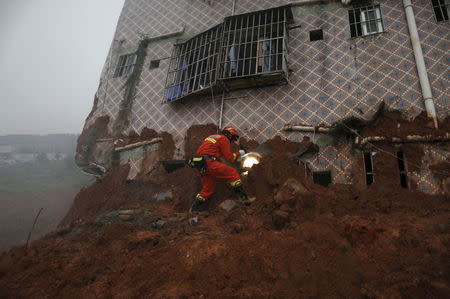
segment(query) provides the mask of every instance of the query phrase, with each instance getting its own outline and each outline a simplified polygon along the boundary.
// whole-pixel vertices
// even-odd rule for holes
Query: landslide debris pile
[[[168,297],[172,298],[199,297],[351,297],[410,297],[449,298],[450,204],[446,195],[431,195],[399,188],[371,188],[357,192],[349,185],[332,185],[328,188],[313,184],[305,173],[305,166],[296,159],[296,154],[309,145],[307,140],[301,143],[289,142],[277,137],[259,147],[270,149],[259,164],[251,168],[244,185],[251,196],[256,196],[256,201],[248,207],[239,203],[224,184],[219,184],[217,193],[196,218],[188,213],[191,197],[200,187],[196,170],[181,168],[168,174],[161,167],[135,181],[126,181],[129,165],[118,167],[79,193],[71,210],[61,224],[60,229],[33,243],[28,248],[18,247],[2,255],[0,262],[0,298],[103,298]],[[190,140],[201,140],[191,132]],[[260,145],[253,142],[247,142],[254,149]]]

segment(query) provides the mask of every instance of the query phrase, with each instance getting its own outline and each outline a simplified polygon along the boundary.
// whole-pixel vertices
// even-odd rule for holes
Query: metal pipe
[[[232,13],[231,15],[234,16],[235,14],[235,12],[236,0],[233,0]]]
[[[394,143],[426,143],[441,142],[445,142],[450,140],[450,133],[445,133],[447,134],[439,136],[427,135],[409,135],[404,138],[393,137],[377,136],[371,136],[362,138],[358,136],[355,141],[355,144],[360,145],[364,145],[368,143],[379,142],[384,141]]]
[[[436,112],[434,104],[433,99],[431,88],[425,64],[421,45],[419,37],[411,0],[403,0],[403,4],[405,11],[411,41],[414,53],[415,60],[422,92],[425,107],[428,117],[432,118],[434,123],[435,128],[438,128],[438,124]]]
[[[330,128],[324,127],[302,126],[304,125],[292,125],[286,124],[288,125],[284,125],[282,129],[284,131],[292,131],[311,132],[324,133],[329,132]]]

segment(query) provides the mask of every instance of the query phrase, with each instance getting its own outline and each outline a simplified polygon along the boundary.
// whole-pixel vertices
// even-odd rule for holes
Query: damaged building
[[[261,144],[277,135],[283,139],[300,142],[306,136],[319,146],[319,152],[302,158],[312,178],[323,185],[331,183],[352,184],[362,189],[386,181],[404,188],[415,188],[430,194],[447,192],[448,181],[444,169],[449,158],[449,135],[447,118],[449,106],[449,2],[444,0],[317,1],[259,0],[126,0],[117,27],[101,76],[92,111],[88,117],[77,147],[77,164],[89,173],[102,173],[116,164],[130,163],[129,180],[149,171],[160,160],[183,159],[190,153],[185,144],[189,128],[196,125],[236,126],[246,140],[253,140]],[[174,153],[164,153],[161,148],[165,142],[173,142],[176,149]]]

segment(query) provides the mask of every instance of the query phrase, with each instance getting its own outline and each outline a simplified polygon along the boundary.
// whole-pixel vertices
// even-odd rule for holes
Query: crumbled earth
[[[450,132],[450,117],[440,121],[437,130],[434,126],[432,119],[428,118],[426,112],[422,112],[413,119],[411,120],[406,119],[400,112],[386,110],[383,105],[376,118],[368,123],[368,126],[364,128],[360,134],[364,137],[371,136],[400,137],[401,138],[410,135],[422,135],[441,136],[445,136],[445,134]]]
[[[57,230],[30,244],[29,248],[16,247],[0,257],[0,298],[61,298],[206,297],[278,297],[282,298],[317,297],[382,298],[403,297],[450,298],[450,203],[447,195],[431,195],[390,185],[357,189],[350,185],[334,184],[327,188],[313,183],[307,174],[307,167],[294,156],[305,144],[285,141],[277,137],[261,145],[248,141],[255,148],[261,147],[267,150],[261,162],[253,167],[244,179],[244,188],[257,199],[249,206],[243,205],[222,181],[218,185],[218,191],[204,206],[202,212],[194,215],[189,212],[190,200],[200,187],[197,170],[184,167],[167,174],[161,166],[139,180],[126,181],[129,165],[117,167],[78,194],[71,209]],[[186,150],[190,152],[201,137],[210,134],[214,128],[190,131]]]

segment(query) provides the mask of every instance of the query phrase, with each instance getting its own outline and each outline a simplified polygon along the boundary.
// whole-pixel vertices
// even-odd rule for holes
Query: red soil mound
[[[392,187],[374,188],[358,191],[347,185],[333,185],[328,188],[313,184],[305,175],[305,167],[292,156],[302,145],[275,138],[266,144],[277,151],[267,155],[249,173],[244,186],[257,199],[249,208],[237,202],[228,212],[219,206],[223,201],[235,197],[223,184],[198,217],[198,223],[192,220],[188,210],[192,196],[199,187],[198,175],[194,169],[182,168],[168,174],[160,167],[140,181],[126,182],[127,167],[118,168],[91,186],[81,191],[63,224],[73,224],[32,243],[27,252],[24,247],[13,249],[0,258],[0,298],[33,297],[80,297],[84,298],[137,297],[288,297],[449,297],[449,268],[450,227],[449,218],[450,204],[445,196],[433,196]],[[189,136],[188,154],[197,142],[195,129]],[[130,209],[131,217],[121,218],[115,211]],[[209,129],[197,135],[209,135]]]
[[[362,130],[361,134],[363,137],[372,136],[399,137],[404,137],[410,135],[424,135],[443,136],[450,131],[450,117],[448,117],[439,123],[439,127],[437,130],[434,126],[432,119],[427,117],[426,112],[422,112],[412,120],[408,120],[402,117],[401,113],[394,111],[388,111],[383,108],[383,109],[375,119],[369,123],[369,125]]]

